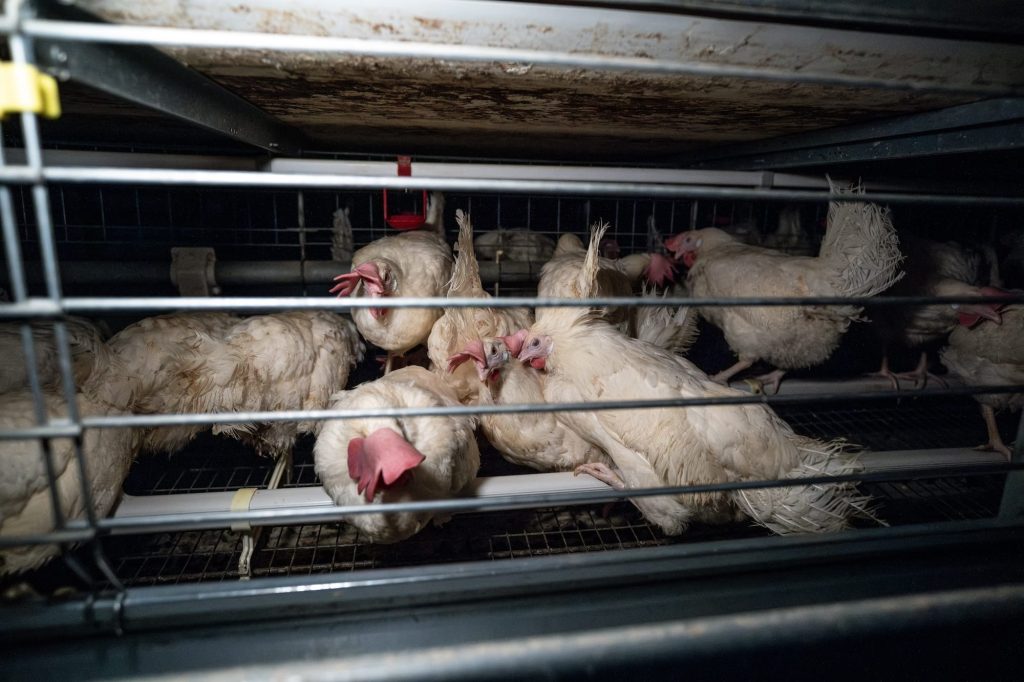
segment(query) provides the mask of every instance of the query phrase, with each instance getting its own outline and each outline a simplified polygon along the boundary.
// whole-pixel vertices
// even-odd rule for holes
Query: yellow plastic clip
[[[61,111],[57,82],[53,77],[42,73],[34,66],[26,64],[18,64],[3,62],[0,66],[0,120],[9,113],[32,112],[51,119],[59,118]]]
[[[234,512],[243,511],[248,511],[253,497],[258,489],[249,487],[251,488],[242,488],[236,491],[232,498],[230,505],[230,511]],[[251,528],[250,524],[244,521],[231,524],[231,530],[238,532],[250,530]]]

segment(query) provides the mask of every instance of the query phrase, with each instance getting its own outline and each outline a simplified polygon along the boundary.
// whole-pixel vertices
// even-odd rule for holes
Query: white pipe
[[[888,391],[893,389],[891,382],[883,377],[863,376],[846,379],[785,379],[779,384],[778,391],[779,395],[854,393],[870,391]],[[905,388],[905,383],[900,383],[908,398],[921,393],[944,388],[960,388],[968,385],[955,376],[947,375],[943,377],[946,385],[932,379],[922,388]],[[729,387],[754,394],[758,382],[752,380],[734,380],[729,383]]]
[[[114,518],[161,516],[171,517],[186,514],[251,510],[302,509],[329,507],[334,504],[321,486],[254,491],[244,509],[231,509],[237,491],[138,496],[124,495]],[[606,490],[610,487],[588,475],[576,476],[569,472],[476,478],[462,497],[481,498],[511,496],[527,496],[548,493],[569,493]],[[866,472],[883,472],[925,468],[979,466],[1005,463],[1005,458],[998,453],[984,452],[963,448],[890,451],[864,453],[859,458]]]

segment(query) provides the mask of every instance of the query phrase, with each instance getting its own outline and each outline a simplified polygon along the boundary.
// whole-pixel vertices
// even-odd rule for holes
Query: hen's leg
[[[395,356],[392,352],[388,351],[386,360],[383,372],[385,375],[391,372],[392,368],[393,361]]]
[[[915,369],[909,372],[900,373],[895,375],[898,379],[908,379],[913,381],[915,388],[925,388],[930,377],[939,383],[944,387],[949,387],[945,380],[938,376],[928,372],[928,360],[926,351],[922,351],[920,357],[919,363]]]
[[[627,486],[619,474],[605,464],[594,462],[589,462],[577,466],[574,470],[574,475],[579,475],[585,473],[598,480],[607,484],[616,490],[624,490]]]
[[[976,450],[987,451],[996,451],[1006,456],[1008,460],[1011,458],[1011,452],[1007,445],[1003,442],[995,420],[995,414],[993,408],[987,405],[981,405],[982,414],[985,421],[988,433],[988,442],[977,447]]]
[[[750,381],[752,385],[753,392],[759,394],[768,394],[767,387],[774,387],[770,394],[777,394],[781,381],[787,370],[777,369],[767,374],[756,377]]]
[[[736,374],[750,367],[754,362],[750,360],[743,360],[741,359],[728,368],[712,376],[711,379],[716,382],[727,385],[730,378]]]
[[[887,351],[884,349],[881,365],[879,370],[867,375],[869,377],[881,377],[890,381],[894,390],[900,390],[900,387],[897,375],[892,372],[889,367],[889,361]]]

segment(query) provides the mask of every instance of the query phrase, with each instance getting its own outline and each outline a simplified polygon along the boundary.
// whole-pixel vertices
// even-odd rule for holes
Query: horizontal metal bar
[[[678,162],[687,165],[711,166],[776,167],[799,165],[798,161],[810,158],[826,158],[836,150],[835,161],[856,161],[857,157],[849,157],[836,151],[852,149],[851,145],[861,143],[880,146],[896,142],[907,144],[924,136],[958,131],[971,133],[976,127],[1006,124],[1024,119],[1024,98],[1001,98],[948,107],[943,109],[776,137],[769,139],[733,144],[720,145],[679,157]]]
[[[832,306],[882,307],[974,303],[993,303],[1010,304],[1024,302],[1024,293],[1013,293],[1002,296],[888,296],[866,297],[710,297],[706,298],[654,297],[601,297],[578,299],[526,297],[475,298],[401,297],[388,298],[384,306],[380,300],[360,297],[340,299],[328,297],[131,297],[118,298],[90,297],[69,297],[60,304],[44,298],[31,298],[26,301],[0,306],[0,320],[14,320],[59,318],[67,314],[100,314],[191,311],[232,311],[236,312],[306,310],[331,310],[343,312],[353,309],[376,307],[394,308],[554,308],[683,306],[696,307],[745,307]]]
[[[164,426],[203,425],[258,422],[322,421],[338,419],[429,417],[464,415],[514,414],[704,407],[731,405],[765,404],[769,405],[852,401],[857,400],[884,400],[906,398],[911,393],[897,390],[771,395],[761,394],[642,400],[617,400],[549,403],[360,409],[340,410],[294,410],[155,415],[139,415],[133,414],[86,417],[81,420],[81,428],[148,428]],[[942,397],[1014,393],[1024,392],[1024,384],[936,388],[925,393],[929,397]],[[0,431],[0,440],[22,440],[34,438],[68,436],[68,427],[62,425],[53,427],[42,426]],[[914,397],[921,396],[922,392],[913,392]]]
[[[870,161],[899,160],[914,159],[957,154],[1008,151],[1024,147],[1024,123],[1018,121],[1006,123],[925,133],[909,136],[856,142],[761,154],[751,158],[730,160],[724,165],[749,169],[773,169],[819,167],[835,164],[847,164]],[[708,165],[717,166],[720,162],[713,162]]]
[[[962,39],[967,36],[975,40],[1013,40],[1024,36],[1024,19],[1015,0],[990,0],[980,12],[958,0],[929,0],[925,2],[892,2],[888,0],[826,0],[822,2],[809,2],[805,0],[587,0],[588,6],[636,9],[642,11],[654,9],[659,11],[716,17],[726,17],[769,23],[782,22],[816,26],[840,26],[850,30],[870,30],[905,35],[934,35]]]
[[[440,44],[408,41],[370,40],[324,36],[110,24],[29,19],[22,22],[22,31],[35,38],[128,45],[179,46],[312,53],[341,53],[354,56],[440,60],[454,62],[480,62],[519,63],[560,68],[574,68],[716,78],[733,78],[907,91],[944,92],[996,96],[1024,92],[1024,88],[978,83],[967,85],[950,85],[933,81],[921,81],[840,74],[828,74],[769,67],[738,66],[707,62],[687,62],[587,53],[465,45]]]
[[[213,281],[224,287],[255,285],[292,285],[328,282],[337,274],[349,271],[351,263],[329,260],[283,261],[253,261],[217,260],[213,265]],[[76,285],[171,284],[170,261],[138,261],[64,260],[59,263],[62,282],[69,287]],[[494,261],[479,260],[480,279],[485,283],[499,282],[505,284],[536,283],[544,262]],[[41,272],[27,272],[29,283],[41,281]],[[0,271],[0,283],[7,281],[7,273]]]
[[[71,529],[67,528],[60,530],[55,530],[48,533],[42,533],[27,535],[12,535],[0,537],[0,548],[69,543],[69,544],[85,542],[96,537],[97,531],[85,525]]]
[[[0,183],[30,184],[42,181],[57,183],[165,185],[188,186],[239,186],[289,188],[417,189],[464,192],[485,191],[515,193],[583,195],[599,195],[680,198],[742,199],[772,201],[819,201],[897,203],[926,203],[969,206],[1005,205],[1024,206],[1024,197],[1013,196],[905,193],[874,191],[862,194],[837,194],[816,190],[671,185],[654,183],[589,181],[550,181],[523,179],[401,177],[372,177],[361,175],[314,174],[138,168],[77,167],[46,167],[37,172],[31,168],[10,166],[0,169]]]
[[[909,647],[914,636],[966,627],[982,630],[995,620],[1010,627],[1024,615],[1024,586],[1012,584],[882,596],[835,602],[825,599],[810,604],[650,622],[617,624],[599,628],[580,626],[563,631],[539,634],[437,642],[427,648],[369,651],[350,646],[350,655],[309,656],[299,660],[254,663],[240,659],[208,661],[205,668],[188,670],[187,677],[196,682],[233,682],[237,680],[291,680],[303,682],[344,679],[435,680],[620,678],[634,676],[639,669],[653,680],[692,665],[698,669],[735,670],[724,659],[773,661],[776,651],[803,652],[805,648],[830,646],[847,654],[839,660],[854,660],[855,642],[877,640],[898,632]],[[886,670],[883,660],[856,666],[864,672]],[[806,668],[784,660],[772,665],[784,672]],[[150,682],[185,676],[179,674],[138,678]],[[967,649],[984,656],[982,646]],[[1011,636],[997,639],[1010,647]],[[348,631],[336,624],[335,631]],[[938,667],[933,661],[927,670]]]
[[[849,483],[882,482],[996,475],[1024,469],[1024,464],[1005,463],[977,466],[923,468],[908,470],[772,480],[740,481],[711,484],[628,489],[498,496],[485,498],[461,498],[381,504],[259,510],[232,512],[196,512],[167,516],[144,516],[98,519],[97,530],[106,533],[117,531],[128,534],[144,533],[168,530],[193,530],[219,528],[236,523],[248,523],[255,526],[275,526],[335,522],[350,516],[383,513],[458,513],[480,511],[530,509],[554,506],[574,506],[643,497],[672,496],[743,490]],[[13,538],[0,538],[0,547],[24,544]],[[86,527],[81,521],[69,521],[68,529],[82,529]]]

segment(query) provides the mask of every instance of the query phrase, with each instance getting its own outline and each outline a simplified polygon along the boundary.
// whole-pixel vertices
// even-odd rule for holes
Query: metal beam
[[[951,107],[939,110],[753,142],[718,147],[685,157],[679,162],[697,167],[754,170],[795,168],[870,161],[917,158],[949,154],[998,151],[1024,148],[1024,98],[1000,98]]]
[[[76,82],[277,154],[296,155],[304,146],[301,134],[218,84],[152,47],[107,44],[45,39],[35,40],[36,58],[40,66],[60,79]],[[47,2],[40,4],[39,13],[44,18],[99,22],[95,17],[75,8]]]
[[[1012,40],[1024,36],[1024,14],[1020,10],[1019,0],[986,0],[981,6],[956,0],[904,0],[898,3],[887,0],[586,0],[585,5],[689,14],[767,22],[779,22],[860,30],[870,30],[907,35],[933,35],[978,40]]]

